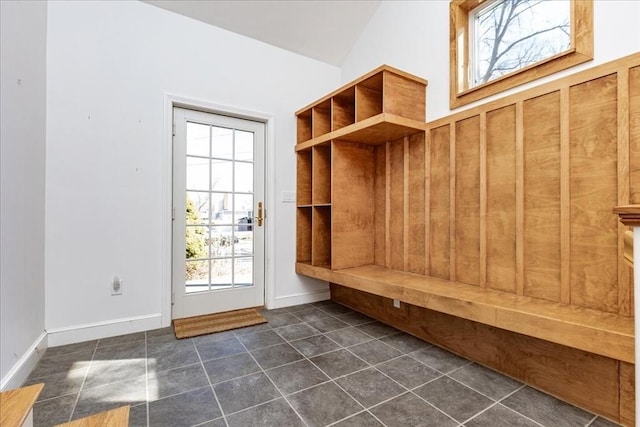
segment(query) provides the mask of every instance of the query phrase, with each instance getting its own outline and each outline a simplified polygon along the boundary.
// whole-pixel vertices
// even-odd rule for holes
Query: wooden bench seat
[[[481,288],[463,283],[389,269],[374,265],[338,270],[332,270],[303,263],[296,263],[296,272],[311,277],[425,308],[556,343],[634,364],[634,327],[633,318],[582,308]]]
[[[93,415],[55,426],[57,427],[127,427],[129,423],[130,404],[124,406],[101,412]]]
[[[3,392],[0,393],[0,426],[5,427],[20,427],[33,425],[33,407],[39,395],[44,388],[44,384],[40,383],[24,387]]]

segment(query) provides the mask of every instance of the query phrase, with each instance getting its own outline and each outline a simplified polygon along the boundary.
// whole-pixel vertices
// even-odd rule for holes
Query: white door
[[[264,163],[265,141],[265,124],[257,122],[174,107],[173,169],[173,237],[172,296],[173,306],[172,315],[174,319],[264,305],[264,192],[265,172]]]

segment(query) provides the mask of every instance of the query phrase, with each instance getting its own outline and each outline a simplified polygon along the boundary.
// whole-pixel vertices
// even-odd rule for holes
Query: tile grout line
[[[193,346],[200,362],[200,366],[204,372],[216,402],[220,410],[221,416],[226,426],[228,427],[228,423],[226,417],[225,412],[222,407],[214,387],[200,355],[200,353],[196,344],[192,339],[190,339]]]
[[[94,359],[98,346],[99,340],[97,340],[91,356],[91,358],[82,382],[78,391],[78,394],[75,401],[69,416],[68,422],[72,421],[73,414],[74,414],[80,399],[80,396],[84,388],[85,383],[91,368],[93,364]]]

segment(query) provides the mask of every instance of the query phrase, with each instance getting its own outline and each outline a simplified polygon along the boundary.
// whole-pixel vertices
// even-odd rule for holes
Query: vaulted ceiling
[[[144,0],[145,2],[176,13],[294,52],[331,64],[339,66],[356,43],[361,33],[380,4],[380,0],[199,0]]]

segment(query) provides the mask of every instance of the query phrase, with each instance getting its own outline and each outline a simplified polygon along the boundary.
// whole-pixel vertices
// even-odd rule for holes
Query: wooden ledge
[[[129,425],[129,419],[130,405],[119,407],[114,409],[102,412],[66,423],[57,425],[56,427],[125,427]]]
[[[621,221],[624,225],[629,226],[640,226],[640,205],[628,205],[624,206],[619,206],[614,208],[613,212],[619,215]]]
[[[437,278],[387,269],[379,266],[368,266],[338,270],[316,267],[302,263],[296,263],[296,272],[301,274],[410,304],[556,343],[634,364],[634,323],[632,318],[525,297],[498,291],[484,289],[459,282],[453,282]]]
[[[44,384],[35,384],[33,385],[0,393],[0,426],[5,427],[21,427],[27,419],[39,395],[44,387]]]

